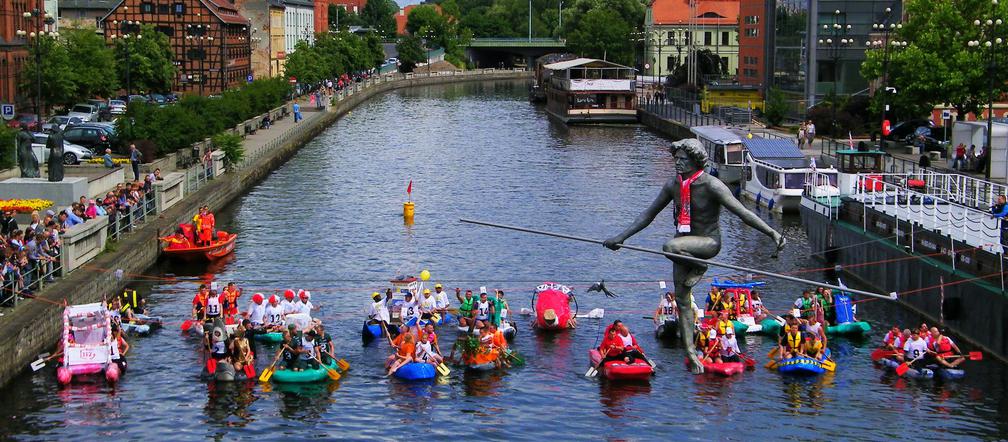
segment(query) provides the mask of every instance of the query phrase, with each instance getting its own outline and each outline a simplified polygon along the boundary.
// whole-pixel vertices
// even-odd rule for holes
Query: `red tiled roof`
[[[737,25],[739,12],[739,0],[697,0],[697,13],[696,24],[701,25]],[[661,25],[676,24],[690,24],[690,13],[689,0],[653,0],[650,5],[653,23]]]
[[[237,11],[237,7],[233,2],[226,0],[201,0],[202,3],[209,9],[222,21],[226,23],[247,25],[250,22]]]

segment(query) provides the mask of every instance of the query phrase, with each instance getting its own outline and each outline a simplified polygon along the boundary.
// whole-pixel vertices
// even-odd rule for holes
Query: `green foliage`
[[[66,48],[76,92],[75,102],[94,97],[110,97],[118,88],[116,72],[116,61],[113,51],[106,43],[104,38],[89,29],[68,29],[61,31],[62,41]]]
[[[472,31],[460,27],[457,17],[448,14],[453,11],[458,14],[458,7],[453,0],[447,0],[442,4],[443,14],[439,12],[433,5],[422,5],[411,10],[407,18],[406,28],[409,34],[423,38],[426,42],[426,47],[430,49],[441,47],[445,49],[446,59],[450,61],[454,60],[453,64],[464,66],[464,48],[472,38]]]
[[[143,25],[140,34],[116,39],[115,56],[120,84],[124,86],[129,84],[133,92],[158,92],[165,93],[170,91],[175,76],[174,55],[167,36],[157,31],[150,25]],[[129,74],[129,82],[127,82],[127,70]]]
[[[296,77],[299,82],[305,84],[316,84],[326,79],[350,72],[366,70],[379,66],[385,58],[379,37],[372,34],[361,36],[345,32],[318,34],[314,45],[312,46],[300,41],[293,52],[287,55],[285,70],[287,75]]]
[[[768,90],[763,111],[765,116],[771,126],[779,126],[783,121],[788,111],[788,104],[782,91],[778,88],[775,87]]]
[[[904,40],[909,43],[906,47],[889,50],[888,86],[896,88],[896,93],[883,97],[882,92],[874,95],[871,109],[877,115],[881,114],[883,98],[890,104],[891,110],[887,115],[891,121],[926,115],[939,103],[948,103],[956,108],[960,116],[979,111],[987,102],[989,81],[993,81],[995,97],[1003,95],[1008,89],[1008,69],[987,70],[987,50],[968,47],[969,40],[987,41],[982,34],[984,28],[973,25],[974,20],[984,21],[993,13],[993,17],[1008,17],[1008,1],[993,5],[990,0],[906,0],[903,5],[907,19],[903,26],[891,35],[891,40]],[[883,77],[885,50],[871,50],[860,70],[865,78],[878,79]]]
[[[394,16],[400,9],[395,0],[369,0],[362,9],[359,16],[365,25],[375,28],[381,36],[388,37],[392,37],[396,35],[396,24]]]
[[[698,61],[697,68],[697,82],[693,86],[698,87],[705,83],[704,78],[719,77],[726,75],[727,67],[723,62],[719,56],[708,49],[704,49],[696,52],[696,57]],[[669,75],[669,83],[674,86],[684,85],[688,82],[689,56],[687,56],[682,64],[676,67],[672,74]]]
[[[211,142],[216,149],[223,150],[226,160],[231,164],[236,164],[241,161],[244,154],[242,139],[240,135],[230,132],[222,132],[211,137]]]
[[[238,89],[224,92],[220,97],[214,98],[192,95],[185,96],[176,105],[163,107],[144,105],[130,105],[124,118],[117,119],[117,131],[124,140],[151,140],[157,147],[158,157],[185,147],[235,126],[243,121],[266,112],[282,104],[290,92],[290,86],[284,78],[259,79]]]
[[[72,105],[79,96],[76,89],[75,79],[76,75],[72,69],[70,58],[66,45],[62,42],[50,37],[41,37],[38,41],[38,45],[30,45],[29,54],[23,75],[21,77],[21,86],[28,96],[34,100],[38,90],[38,82],[39,66],[36,65],[36,57],[41,58],[41,97],[44,105]]]
[[[426,38],[426,36],[421,34],[421,30],[428,31],[439,38],[445,31],[448,24],[447,20],[438,11],[433,5],[427,5],[423,4],[416,7],[410,11],[407,17],[406,29],[409,34],[414,35],[419,35]]]
[[[529,33],[529,0],[445,0],[440,3],[446,14],[459,18],[461,28],[470,29],[475,37],[527,37]],[[559,8],[556,0],[532,0],[532,37],[560,37],[559,22]],[[449,3],[457,3],[458,14],[449,11]],[[564,7],[567,8],[571,5],[565,1]]]
[[[364,21],[359,15],[347,11],[342,5],[330,4],[328,6],[328,11],[329,29],[337,31],[341,31],[345,30],[350,26],[360,26],[365,25]]]
[[[601,58],[627,65],[633,64],[634,58],[634,47],[629,36],[632,31],[642,26],[644,17],[644,4],[639,0],[575,0],[571,6],[564,11],[564,25],[563,34],[567,37],[567,49],[586,57]]]
[[[17,130],[10,128],[5,125],[0,125],[0,169],[8,169],[16,166],[15,158]]]
[[[426,61],[426,54],[419,37],[409,35],[405,35],[400,37],[396,47],[400,64],[399,68],[401,72],[412,72],[418,63]]]

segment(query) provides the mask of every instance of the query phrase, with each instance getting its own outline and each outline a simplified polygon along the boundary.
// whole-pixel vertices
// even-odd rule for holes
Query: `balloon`
[[[429,280],[430,276],[430,272],[426,269],[421,271],[420,276],[421,280],[425,281]]]

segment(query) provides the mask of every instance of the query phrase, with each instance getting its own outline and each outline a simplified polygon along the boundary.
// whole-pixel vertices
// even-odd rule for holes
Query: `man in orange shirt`
[[[226,316],[232,317],[238,314],[238,309],[237,300],[240,296],[240,289],[237,288],[234,282],[229,282],[222,294],[224,299],[225,307],[224,311]]]
[[[193,299],[192,304],[193,304],[192,317],[195,319],[203,319],[203,315],[209,294],[209,290],[205,284],[201,284],[197,293]]]

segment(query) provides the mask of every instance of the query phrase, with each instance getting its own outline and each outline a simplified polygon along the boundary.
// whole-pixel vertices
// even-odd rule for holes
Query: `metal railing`
[[[133,206],[124,211],[116,213],[114,217],[110,216],[107,234],[108,240],[117,241],[126,233],[130,232],[151,217],[155,215],[157,210],[154,192],[153,190],[144,194],[143,199]]]
[[[57,248],[57,254],[51,256],[56,260],[48,263],[41,263],[37,261],[29,261],[28,268],[13,272],[8,272],[3,275],[4,280],[0,289],[0,306],[16,307],[19,301],[27,295],[44,289],[46,284],[52,282],[54,278],[62,276],[62,269]]]
[[[683,108],[668,100],[660,100],[651,98],[642,100],[641,108],[659,117],[680,123],[688,127],[708,125],[728,126],[727,122],[714,115],[700,113],[698,114]]]

